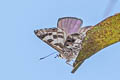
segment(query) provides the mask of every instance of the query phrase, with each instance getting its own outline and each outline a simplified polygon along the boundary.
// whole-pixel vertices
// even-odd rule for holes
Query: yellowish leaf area
[[[101,22],[94,26],[93,27],[92,29],[87,32],[87,35],[83,41],[82,48],[80,52],[73,65],[74,69],[72,71],[73,74],[78,68],[84,61],[84,60],[88,58],[97,52],[106,47],[110,45],[120,41],[120,13],[119,13],[114,15],[110,17],[109,17]]]

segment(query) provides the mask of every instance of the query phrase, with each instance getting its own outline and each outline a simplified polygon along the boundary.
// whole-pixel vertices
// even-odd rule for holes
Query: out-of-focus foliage
[[[104,17],[108,16],[111,11],[112,13],[112,11],[114,7],[118,1],[119,0],[109,0],[108,6],[107,6],[105,10]]]

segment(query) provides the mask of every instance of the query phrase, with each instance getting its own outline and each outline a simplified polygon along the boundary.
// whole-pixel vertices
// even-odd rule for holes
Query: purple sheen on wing
[[[67,27],[67,34],[69,30],[68,29],[69,27],[70,29],[71,24],[73,20],[74,19],[68,19],[68,22],[66,26],[67,26]]]
[[[77,20],[75,19],[73,19],[70,26],[68,34],[75,33],[73,32],[74,26],[75,25]]]
[[[64,26],[62,26],[65,31],[66,32],[67,32],[65,28],[66,27],[67,29],[66,25],[67,27],[67,18],[63,19],[65,21],[61,21],[64,23]]]
[[[82,24],[82,21],[80,19],[74,18],[62,18],[64,19],[60,19],[58,23],[58,28],[59,28],[65,31],[66,34],[69,35],[75,33],[77,33]]]
[[[65,19],[63,19],[61,20],[62,26],[61,26],[64,30],[65,26],[64,23],[65,25]]]
[[[76,32],[77,33],[81,25],[81,21],[79,20],[77,20],[75,25],[74,26],[72,30],[71,28],[71,34]]]
[[[68,25],[69,18],[66,18],[65,21],[65,25],[63,25],[67,28],[68,28],[67,24]],[[67,30],[66,31],[67,33]]]

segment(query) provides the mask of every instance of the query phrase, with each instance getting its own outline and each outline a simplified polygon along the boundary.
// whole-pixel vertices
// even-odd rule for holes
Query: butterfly
[[[66,63],[70,65],[72,65],[69,62],[74,59],[76,59],[77,56],[82,48],[81,43],[82,45],[82,42],[86,35],[86,32],[91,29],[91,26],[83,27],[81,27],[83,23],[84,22],[80,19],[73,17],[62,17],[64,18],[59,18],[57,24],[57,28],[49,28],[34,30],[35,35],[49,45],[55,49],[59,52],[59,57],[64,58],[62,59],[66,59]]]

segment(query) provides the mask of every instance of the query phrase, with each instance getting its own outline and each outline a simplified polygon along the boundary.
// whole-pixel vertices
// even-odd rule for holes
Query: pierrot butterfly
[[[41,29],[35,30],[34,32],[38,38],[39,38],[49,45],[55,49],[59,52],[59,57],[64,58],[62,59],[66,59],[66,63],[70,65],[72,65],[69,62],[77,57],[82,47],[81,45],[84,38],[85,38],[86,34],[87,31],[91,29],[91,26],[83,27],[81,27],[81,26],[83,22],[82,20],[74,17],[64,17],[59,19],[58,18],[57,28],[53,28]]]

